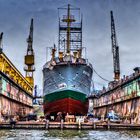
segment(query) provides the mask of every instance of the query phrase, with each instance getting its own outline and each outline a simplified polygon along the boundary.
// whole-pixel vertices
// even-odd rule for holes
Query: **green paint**
[[[70,98],[81,101],[81,102],[85,102],[86,100],[86,95],[82,93],[70,90],[63,90],[65,91],[61,91],[48,94],[44,96],[44,102],[51,102],[62,99],[66,98]]]
[[[2,80],[2,90],[5,91],[6,91],[6,84],[7,84],[5,80],[3,78]]]
[[[140,79],[138,79],[137,79],[133,81],[126,85],[125,85],[124,89],[125,93],[125,95],[130,95],[135,92],[137,92],[137,96],[140,96],[140,88],[138,82],[138,80],[140,80]]]
[[[138,83],[139,80],[140,82],[140,77],[137,81],[137,95],[140,96],[140,87]]]

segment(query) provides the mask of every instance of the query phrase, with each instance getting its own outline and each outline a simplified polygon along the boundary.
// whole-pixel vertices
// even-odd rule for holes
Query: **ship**
[[[79,8],[75,8],[69,4],[66,7],[58,8],[59,18],[59,32],[58,45],[57,49],[55,43],[54,45],[51,49],[51,59],[44,64],[43,69],[43,99],[44,115],[48,114],[55,115],[59,112],[60,112],[64,114],[68,114],[66,113],[77,115],[86,115],[88,111],[88,101],[87,96],[90,94],[91,90],[92,79],[93,69],[92,64],[88,62],[88,59],[83,55],[85,55],[84,51],[85,49],[86,48],[82,46],[82,18],[81,13]],[[66,15],[63,15],[64,12],[66,12]],[[58,52],[57,54],[56,56],[56,52]]]

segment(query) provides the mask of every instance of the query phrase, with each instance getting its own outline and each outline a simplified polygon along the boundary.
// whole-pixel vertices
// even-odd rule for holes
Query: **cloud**
[[[39,85],[42,89],[42,70],[43,66],[46,61],[46,47],[51,47],[55,42],[57,45],[58,31],[58,14],[57,8],[69,3],[77,7],[81,8],[81,12],[83,13],[83,46],[87,48],[87,56],[89,60],[93,65],[96,70],[100,74],[107,79],[113,80],[113,66],[111,49],[110,26],[110,10],[113,10],[115,19],[117,37],[118,43],[120,47],[120,51],[121,73],[128,75],[132,73],[134,67],[140,65],[139,56],[140,49],[139,45],[140,31],[140,17],[139,19],[140,11],[139,7],[140,5],[140,0],[129,0],[125,1],[119,0],[115,1],[109,0],[108,1],[102,0],[65,0],[23,0],[0,0],[0,31],[4,31],[4,40],[3,44],[5,52],[10,59],[15,65],[22,73],[24,75],[23,67],[24,57],[27,47],[26,38],[28,37],[30,22],[30,20],[33,16],[34,20],[34,46],[36,65],[35,80],[35,84]],[[101,88],[101,85],[107,85],[107,82],[102,80],[94,74],[93,78],[95,82],[96,88]]]

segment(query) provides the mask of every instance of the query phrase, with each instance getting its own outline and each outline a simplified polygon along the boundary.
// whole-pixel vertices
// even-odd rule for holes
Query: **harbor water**
[[[0,140],[117,140],[139,140],[140,138],[140,131],[136,130],[130,131],[117,131],[119,130],[113,131],[95,130],[53,130],[19,130],[11,129],[9,130],[0,130]]]

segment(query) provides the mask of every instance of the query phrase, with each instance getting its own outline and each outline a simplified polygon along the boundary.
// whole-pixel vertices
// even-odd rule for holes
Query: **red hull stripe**
[[[65,99],[58,100],[53,102],[44,104],[44,111],[45,115],[47,113],[56,113],[58,112],[67,113],[67,112],[71,114],[78,114],[76,113],[82,114],[86,114],[88,110],[88,105],[85,103],[83,103],[80,101],[69,98],[65,98]]]

